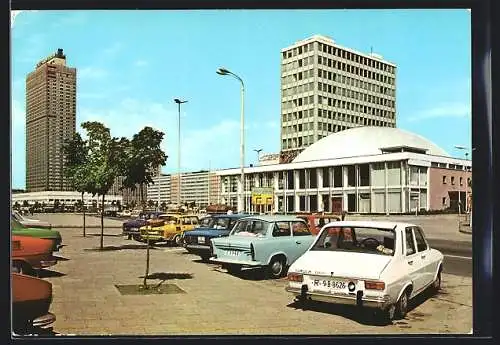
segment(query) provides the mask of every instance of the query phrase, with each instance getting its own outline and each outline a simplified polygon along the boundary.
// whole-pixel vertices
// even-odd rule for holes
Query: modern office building
[[[245,168],[245,211],[250,212],[261,211],[252,202],[252,190],[256,187],[271,187],[273,192],[273,205],[268,206],[266,212],[277,212],[284,213],[324,211],[328,212],[377,213],[387,214],[413,212],[424,210],[441,210],[461,204],[464,211],[470,207],[471,161],[450,157],[445,151],[421,136],[392,127],[381,127],[363,126],[330,134],[307,148],[290,163],[265,165]],[[221,203],[236,207],[240,188],[240,172],[239,168],[216,171],[221,179]]]
[[[67,191],[71,189],[63,172],[65,159],[62,150],[62,145],[65,140],[72,138],[76,130],[76,69],[66,66],[66,58],[61,48],[56,53],[39,62],[34,70],[27,75],[26,82],[26,188],[28,192],[47,191]]]
[[[336,44],[331,38],[316,35],[281,50],[281,128],[280,143],[283,162],[289,162],[307,147],[330,134],[354,127],[367,126],[396,127],[396,66],[375,53],[365,54]]]
[[[205,207],[211,204],[215,204],[219,202],[220,194],[220,185],[219,176],[213,171],[198,171],[196,172],[186,172],[181,174],[181,196],[179,199],[179,176],[175,174],[162,175],[160,178],[160,185],[158,190],[157,177],[153,178],[154,184],[150,185],[147,192],[147,200],[153,200],[155,203],[158,199],[158,193],[160,193],[160,204],[164,202],[168,204],[182,204],[194,202],[197,207]]]

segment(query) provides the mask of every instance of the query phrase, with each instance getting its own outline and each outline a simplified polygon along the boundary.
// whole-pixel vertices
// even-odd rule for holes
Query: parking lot
[[[118,335],[197,335],[236,334],[376,334],[411,333],[469,333],[472,327],[472,281],[470,277],[463,277],[447,274],[443,274],[443,290],[439,295],[419,299],[404,320],[397,321],[390,325],[379,325],[375,319],[359,312],[355,308],[339,307],[319,303],[311,305],[307,310],[298,309],[293,302],[293,298],[284,291],[286,280],[267,280],[257,271],[244,271],[238,276],[230,275],[215,265],[200,262],[198,257],[188,254],[181,248],[158,246],[151,250],[151,259],[149,284],[165,287],[169,284],[174,284],[181,289],[181,293],[145,295],[122,295],[115,285],[140,284],[145,273],[146,255],[145,245],[120,237],[120,228],[110,227],[105,230],[104,244],[107,250],[98,252],[100,229],[94,228],[88,229],[86,238],[81,237],[81,228],[60,228],[65,246],[57,255],[64,258],[50,270],[45,271],[42,276],[53,284],[53,300],[51,311],[57,318],[52,331],[62,334],[93,335],[109,334]]]

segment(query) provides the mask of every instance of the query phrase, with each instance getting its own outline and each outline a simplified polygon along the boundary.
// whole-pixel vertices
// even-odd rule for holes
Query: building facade
[[[245,211],[254,213],[259,209],[251,203],[251,195],[253,187],[273,187],[273,205],[267,207],[266,212],[292,213],[299,212],[336,212],[396,214],[424,210],[442,210],[462,202],[463,209],[467,209],[467,197],[471,191],[467,182],[471,177],[471,162],[467,160],[452,158],[443,150],[420,136],[394,128],[386,127],[359,127],[332,134],[322,139],[298,155],[292,163],[245,168]],[[240,172],[238,168],[217,171],[221,178],[221,203],[236,207],[240,188]]]
[[[396,127],[396,66],[375,54],[364,54],[338,45],[331,39],[324,36],[316,35],[281,50],[281,143],[282,161],[288,162],[304,149],[331,133],[360,126]]]
[[[147,200],[158,201],[158,193],[160,193],[160,204],[164,202],[168,204],[177,204],[194,203],[199,207],[205,207],[209,205],[218,203],[220,198],[220,178],[215,172],[201,171],[196,172],[187,172],[181,174],[180,199],[179,196],[179,176],[176,174],[161,175],[160,180],[159,189],[157,182],[158,178],[154,178],[154,184],[149,187],[147,193]]]
[[[26,80],[26,188],[28,192],[45,191],[65,191],[72,190],[64,173],[65,159],[62,150],[62,145],[66,139],[71,139],[76,131],[76,68],[66,66],[66,58],[61,48],[56,53],[39,62],[34,71],[28,74]]]
[[[31,207],[37,202],[41,205],[49,207],[53,206],[56,199],[60,204],[64,204],[68,206],[73,206],[82,200],[82,196],[81,193],[74,191],[45,191],[41,192],[32,192],[13,194],[12,197],[12,204],[17,203],[21,205],[26,201]],[[93,196],[88,193],[84,193],[84,203],[87,207],[91,207],[94,204],[100,205],[102,201],[102,196]],[[113,204],[122,203],[123,201],[121,196],[117,195],[105,195],[105,205],[109,206]]]

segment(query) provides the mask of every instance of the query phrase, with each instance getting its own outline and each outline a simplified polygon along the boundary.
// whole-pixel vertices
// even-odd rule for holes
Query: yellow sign
[[[254,205],[273,205],[273,188],[267,187],[254,187],[252,190],[252,197],[251,197],[253,206]]]

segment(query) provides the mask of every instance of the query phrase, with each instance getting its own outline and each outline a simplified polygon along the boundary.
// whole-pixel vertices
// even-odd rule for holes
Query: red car
[[[52,287],[51,283],[38,278],[11,272],[12,284],[12,324],[14,333],[19,335],[32,333],[34,327],[45,327],[53,323],[56,319],[55,315],[49,312],[49,310],[52,300]]]
[[[55,265],[57,262],[57,258],[53,256],[53,241],[49,239],[44,239],[33,237],[12,235],[12,267],[14,272],[33,275],[37,270]]]
[[[299,214],[296,216],[307,221],[309,226],[310,230],[313,235],[317,235],[323,226],[331,222],[345,220],[345,214],[341,215],[335,214],[320,214],[314,213],[312,214]]]

